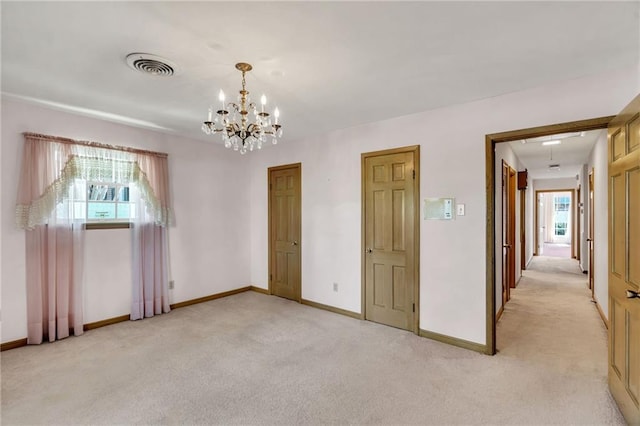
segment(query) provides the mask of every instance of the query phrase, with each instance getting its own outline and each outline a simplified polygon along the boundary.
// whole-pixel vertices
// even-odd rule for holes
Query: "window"
[[[132,217],[134,210],[131,205],[129,194],[130,189],[128,185],[124,185],[100,182],[91,182],[86,185],[87,189],[86,196],[86,216],[87,222],[96,221],[129,221]]]
[[[132,197],[131,191],[135,190],[134,185],[100,181],[87,181],[80,179],[75,179],[69,194],[70,204],[61,203],[57,207],[57,218],[64,218],[70,215],[75,219],[80,219],[89,223],[131,222],[135,217],[135,203],[131,201]],[[73,213],[67,210],[73,205]]]
[[[568,221],[569,217],[570,197],[568,196],[554,196],[554,234],[557,236],[565,236],[567,232]]]

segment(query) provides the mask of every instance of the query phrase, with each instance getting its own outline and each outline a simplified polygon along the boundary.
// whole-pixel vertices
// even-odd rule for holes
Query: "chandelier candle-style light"
[[[264,111],[267,100],[265,95],[261,95],[261,107],[259,108],[249,99],[249,93],[246,88],[245,74],[253,69],[249,63],[236,63],[235,68],[242,72],[242,88],[239,92],[238,100],[239,104],[230,102],[225,107],[225,94],[221,89],[218,96],[221,103],[221,109],[217,110],[214,117],[214,107],[209,108],[207,121],[203,122],[202,129],[204,133],[209,134],[221,133],[226,148],[231,148],[244,154],[255,149],[261,149],[263,144],[267,142],[269,136],[273,144],[277,144],[277,140],[282,134],[282,126],[278,124],[279,112],[277,106],[273,112],[274,121],[272,122],[270,113]],[[250,121],[250,112],[253,116],[253,121]]]

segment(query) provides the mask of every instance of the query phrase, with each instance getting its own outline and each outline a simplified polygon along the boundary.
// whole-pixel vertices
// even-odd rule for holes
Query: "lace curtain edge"
[[[58,179],[51,183],[41,195],[29,204],[16,204],[16,224],[19,229],[32,230],[38,225],[45,224],[58,204],[68,197],[73,180],[78,179],[92,180],[92,176],[96,177],[92,172],[92,168],[88,167],[87,162],[88,157],[83,157],[76,155],[72,155],[63,168]],[[126,162],[133,166],[129,174],[131,178],[123,180],[123,183],[135,183],[138,187],[149,211],[154,219],[154,224],[164,227],[171,225],[171,209],[167,206],[163,206],[161,201],[156,195],[145,173],[136,161]],[[98,158],[92,158],[100,162],[111,163],[116,160],[111,159],[107,160]]]

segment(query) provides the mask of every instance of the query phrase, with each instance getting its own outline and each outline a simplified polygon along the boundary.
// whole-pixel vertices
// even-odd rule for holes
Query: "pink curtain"
[[[83,333],[82,292],[83,240],[83,227],[80,221],[74,220],[72,210],[68,206],[57,211],[56,207],[65,203],[74,174],[71,149],[69,145],[55,143],[39,138],[25,135],[24,154],[16,210],[16,219],[19,227],[26,229],[26,267],[28,344],[40,344],[44,339],[51,341],[68,337],[71,331],[77,336]]]
[[[142,173],[139,186],[141,200],[136,203],[138,209],[135,222],[132,228],[133,238],[133,286],[131,316],[132,320],[141,319],[170,311],[168,288],[168,259],[167,226],[170,222],[170,210],[168,163],[166,156],[142,154],[138,154],[135,159]]]
[[[50,342],[68,337],[71,331],[74,335],[83,335],[82,286],[82,257],[83,235],[82,226],[67,224],[57,225],[38,225],[32,230],[26,231],[26,261],[28,344],[39,344],[46,340]]]
[[[152,221],[164,227],[171,225],[171,205],[169,185],[169,174],[168,159],[167,155],[138,153],[135,160],[141,171],[141,175],[138,180],[141,191],[147,207],[143,221]]]
[[[170,311],[168,292],[167,253],[166,228],[152,223],[140,223],[133,226],[133,292],[132,297],[131,320],[141,319]]]
[[[71,145],[48,141],[40,137],[25,135],[24,153],[17,197],[16,216],[17,225],[24,229],[34,229],[35,225],[47,223],[49,217],[56,206],[65,196],[69,189],[69,185],[74,176]]]
[[[25,133],[24,155],[16,208],[16,220],[18,227],[26,230],[28,343],[41,343],[45,337],[50,341],[68,336],[71,329],[77,335],[83,332],[82,304],[83,226],[84,218],[75,218],[73,204],[69,200],[70,188],[76,179],[87,180],[116,179],[121,183],[132,183],[140,197],[135,204],[137,209],[133,231],[133,279],[131,319],[138,319],[169,311],[168,284],[168,260],[167,227],[171,221],[168,160],[165,154],[30,133]]]

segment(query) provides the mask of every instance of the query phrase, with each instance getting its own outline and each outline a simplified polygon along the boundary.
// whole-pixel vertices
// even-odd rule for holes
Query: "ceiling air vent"
[[[555,171],[560,169],[560,165],[558,164],[552,164],[548,166],[549,170],[551,171]]]
[[[126,63],[133,69],[149,75],[169,77],[173,75],[176,71],[176,65],[164,58],[155,55],[143,53],[132,53],[126,56]]]

